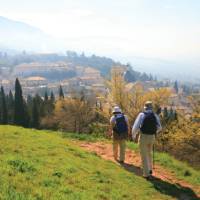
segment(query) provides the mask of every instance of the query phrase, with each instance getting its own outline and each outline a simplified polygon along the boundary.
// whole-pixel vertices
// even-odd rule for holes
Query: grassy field
[[[162,166],[162,167],[167,169],[171,172],[176,175],[177,178],[187,181],[187,182],[200,187],[200,171],[194,169],[187,164],[183,162],[181,162],[175,159],[171,156],[166,153],[155,152],[155,162]],[[138,145],[131,143],[129,143],[128,146],[131,150],[132,149],[136,151],[140,151],[138,149]]]
[[[194,169],[187,164],[188,163],[181,162],[177,160],[171,156],[166,153],[155,152],[155,162],[162,166],[163,167],[169,170],[179,178],[188,182],[192,184],[200,187],[200,171]],[[103,138],[97,137],[90,135],[89,136],[85,134],[76,134],[70,133],[72,134],[66,133],[68,134],[64,134],[64,137],[70,138],[87,141],[94,142],[101,141],[108,142],[112,142]],[[134,142],[128,142],[127,144],[128,148],[129,148],[139,153],[139,151],[138,144],[132,143]]]
[[[66,137],[59,133],[48,131],[39,131],[11,126],[0,126],[0,159],[1,163],[0,168],[0,199],[13,200],[24,200],[35,199],[40,200],[45,199],[49,200],[53,199],[78,200],[105,200],[109,199],[118,200],[128,199],[133,200],[153,199],[157,200],[168,199],[177,199],[176,193],[184,190],[172,184],[168,184],[166,189],[161,185],[166,183],[159,184],[161,188],[157,188],[154,184],[125,170],[121,167],[109,161],[103,160],[95,154],[84,151],[74,144],[74,140],[80,139],[94,141],[95,138],[82,135],[80,136],[70,134]]]

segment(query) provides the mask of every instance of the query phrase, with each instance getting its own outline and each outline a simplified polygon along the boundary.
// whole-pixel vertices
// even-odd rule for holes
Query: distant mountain
[[[39,29],[22,22],[11,20],[7,18],[0,16],[0,49],[12,49],[23,50],[25,49],[31,51],[38,51],[42,52],[43,51],[52,49],[53,50],[55,48],[54,41],[51,37],[46,34]]]

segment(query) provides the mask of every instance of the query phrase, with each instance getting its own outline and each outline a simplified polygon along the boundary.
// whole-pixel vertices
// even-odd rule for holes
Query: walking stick
[[[153,169],[155,169],[155,144],[153,144]],[[157,115],[159,116],[161,114],[162,110],[160,106],[159,106],[156,112]],[[156,138],[156,133],[155,135],[155,140]]]
[[[155,168],[155,145],[153,143],[153,171]]]

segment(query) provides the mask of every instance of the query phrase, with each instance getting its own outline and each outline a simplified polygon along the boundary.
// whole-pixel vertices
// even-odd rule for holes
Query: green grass
[[[196,170],[189,166],[187,163],[181,162],[166,153],[155,152],[155,162],[162,166],[162,167],[167,169],[171,172],[176,175],[176,177],[182,180],[184,180],[194,185],[199,186],[200,186],[200,171],[198,170]],[[62,133],[63,137],[76,139],[81,140],[83,140],[93,142],[101,141],[108,142],[112,142],[110,141],[105,139],[105,138],[97,136],[91,135],[82,134],[66,133]],[[139,151],[138,144],[136,144],[132,142],[127,142],[127,147],[139,153]]]
[[[189,166],[185,163],[179,161],[175,159],[171,156],[166,153],[156,153],[155,157],[155,161],[159,163],[159,164],[165,168],[169,169],[171,172],[175,174],[177,178],[184,180],[194,185],[199,186],[200,186],[200,171],[196,170]]]
[[[188,181],[187,182],[197,186],[200,186],[200,171],[194,169],[187,164],[183,162],[177,160],[171,156],[166,153],[156,152],[155,155],[155,163],[157,163],[163,167],[163,168],[167,169],[174,174],[175,174],[176,177],[182,180]],[[129,148],[139,152],[139,149],[137,144],[134,144],[129,142],[128,145]]]
[[[140,200],[151,199],[159,200],[166,199],[176,199],[180,194],[185,193],[192,197],[193,192],[175,185],[157,180],[157,182],[147,182],[142,178],[109,161],[105,161],[93,153],[89,153],[76,146],[73,140],[80,139],[87,139],[87,136],[77,136],[70,134],[66,137],[61,137],[63,134],[50,131],[39,131],[12,126],[0,126],[0,163],[0,199],[13,200],[27,200],[31,199],[42,200],[60,199],[71,200],[111,200],[109,199],[117,200],[131,200],[136,199]]]

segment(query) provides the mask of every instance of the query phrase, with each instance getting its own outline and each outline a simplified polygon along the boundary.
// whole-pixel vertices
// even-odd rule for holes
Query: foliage
[[[47,118],[43,120],[43,123],[42,123],[44,127],[48,127],[53,117],[54,124],[57,126],[53,128],[57,128],[65,130],[66,130],[70,132],[76,132],[80,133],[85,132],[89,132],[89,128],[88,124],[89,124],[94,120],[95,116],[95,111],[89,101],[81,98],[64,98],[66,99],[61,99],[56,101],[55,105],[55,109],[52,117]],[[48,120],[49,118],[50,122]]]
[[[112,69],[112,73],[111,80],[107,83],[109,88],[109,93],[106,97],[106,104],[105,104],[103,109],[104,115],[108,118],[109,118],[111,114],[111,110],[114,105],[118,105],[129,118],[130,123],[133,124],[139,112],[143,111],[143,107],[145,102],[149,100],[153,101],[155,108],[156,108],[168,102],[169,97],[171,93],[168,89],[164,88],[157,89],[153,91],[145,91],[141,84],[134,84],[131,89],[127,89],[127,84],[124,79],[123,74],[123,69],[119,67],[116,67]]]
[[[162,151],[167,152],[174,156],[178,159],[189,163],[194,167],[198,168],[200,163],[200,131],[198,123],[195,123],[191,121],[186,119],[180,114],[179,115],[178,120],[172,121],[166,121],[168,122],[162,125],[164,125],[162,133],[158,135],[157,146],[156,144],[157,149]]]

